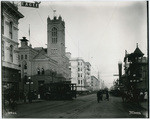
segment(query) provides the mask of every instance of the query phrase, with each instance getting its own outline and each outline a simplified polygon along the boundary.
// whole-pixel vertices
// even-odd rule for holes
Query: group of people
[[[123,102],[133,102],[138,103],[143,102],[145,98],[146,92],[137,90],[132,91],[130,90],[125,90],[127,91],[122,91],[121,95],[122,97]]]
[[[108,90],[99,90],[97,93],[97,102],[100,103],[98,102],[103,100],[103,94],[105,94],[105,98],[104,99],[109,101],[109,95]]]

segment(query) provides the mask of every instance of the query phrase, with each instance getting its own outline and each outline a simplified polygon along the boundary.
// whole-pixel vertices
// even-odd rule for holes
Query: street
[[[7,117],[26,118],[131,118],[144,117],[143,114],[144,111],[146,111],[138,106],[132,104],[123,103],[121,97],[118,97],[110,96],[110,101],[104,100],[99,103],[98,103],[96,98],[96,94],[90,94],[92,95],[81,96],[76,99],[69,101],[44,101],[27,104],[22,104],[18,105],[16,112],[10,115],[7,115]],[[102,96],[105,97],[105,96],[106,95]]]

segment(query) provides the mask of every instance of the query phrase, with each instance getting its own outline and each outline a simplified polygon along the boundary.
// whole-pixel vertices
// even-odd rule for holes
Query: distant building
[[[91,87],[93,91],[98,91],[100,88],[100,82],[95,76],[91,76]]]
[[[19,19],[25,17],[18,11],[18,7],[14,4],[8,1],[2,1],[1,4],[1,25],[1,50],[2,68],[2,76],[3,94],[7,94],[9,91],[9,93],[14,91],[17,95],[19,93],[19,89],[20,73],[18,59],[18,30]]]
[[[89,62],[85,62],[85,80],[86,78],[85,83],[86,89],[91,90],[91,64]]]
[[[91,66],[89,62],[85,62],[82,58],[71,58],[71,53],[67,53],[66,55],[69,59],[70,57],[70,66],[69,68],[71,72],[71,82],[76,84],[77,88],[77,91],[85,91],[91,89],[90,86],[91,86],[90,81],[91,83],[91,70],[90,68]]]

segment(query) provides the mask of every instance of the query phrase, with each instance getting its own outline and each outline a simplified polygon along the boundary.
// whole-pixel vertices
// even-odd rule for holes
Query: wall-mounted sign
[[[34,3],[22,1],[21,4],[21,6],[28,7],[39,8],[40,1],[38,4],[38,2],[34,2]]]

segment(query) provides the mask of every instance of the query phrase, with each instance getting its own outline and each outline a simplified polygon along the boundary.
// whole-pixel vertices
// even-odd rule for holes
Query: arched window
[[[44,68],[42,68],[42,74],[46,73],[44,72]]]
[[[13,47],[14,46],[10,45],[10,59],[12,63],[13,61]]]
[[[37,74],[40,75],[40,68],[37,69]]]
[[[57,30],[54,26],[52,29],[52,43],[56,44],[57,42]]]
[[[27,64],[24,64],[24,69],[27,69]]]

